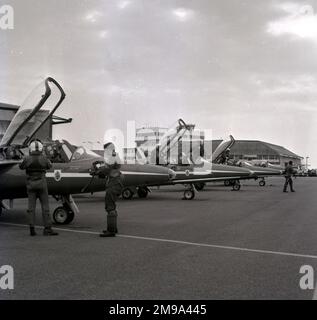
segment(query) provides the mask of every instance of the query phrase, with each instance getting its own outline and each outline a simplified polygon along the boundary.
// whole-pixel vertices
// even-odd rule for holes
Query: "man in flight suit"
[[[123,187],[120,169],[121,166],[119,157],[115,150],[115,147],[113,143],[108,143],[104,145],[104,165],[100,167],[98,173],[106,177],[106,184],[105,205],[105,209],[107,213],[107,230],[104,230],[100,235],[100,237],[115,237],[116,233],[118,232],[117,227],[117,219],[116,202],[118,198],[122,193]]]
[[[42,215],[43,219],[44,227],[43,235],[48,236],[53,236],[59,234],[52,230],[51,223],[49,208],[49,202],[47,185],[46,176],[45,177],[46,171],[52,167],[51,163],[46,157],[43,153],[43,145],[39,140],[35,140],[30,143],[29,148],[29,155],[25,157],[20,165],[20,169],[26,171],[27,180],[26,183],[28,198],[28,210],[30,230],[30,235],[35,236],[36,234],[34,226],[35,224],[35,217],[36,201],[38,197],[40,201],[42,209]]]
[[[219,162],[219,164],[222,164],[227,165],[230,158],[230,149],[228,149],[224,151],[221,156]]]
[[[290,186],[290,188],[291,192],[295,192],[293,188],[293,184],[292,175],[296,174],[295,173],[295,171],[293,167],[293,163],[292,161],[288,161],[290,162],[286,165],[284,173],[285,175],[285,182],[283,192],[288,192],[287,189],[288,183]]]

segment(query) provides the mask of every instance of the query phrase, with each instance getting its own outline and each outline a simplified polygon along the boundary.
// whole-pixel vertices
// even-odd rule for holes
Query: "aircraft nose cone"
[[[176,172],[174,170],[170,169],[168,171],[170,181],[171,180],[172,180],[176,178]]]

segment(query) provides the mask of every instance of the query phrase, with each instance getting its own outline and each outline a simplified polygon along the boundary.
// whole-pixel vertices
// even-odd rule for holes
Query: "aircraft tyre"
[[[241,188],[241,187],[240,183],[235,183],[232,187],[233,189],[231,190],[235,191],[239,191]]]
[[[264,187],[266,185],[266,181],[265,180],[261,180],[260,182],[259,180],[259,186]]]
[[[224,183],[225,186],[228,187],[231,185],[231,181],[229,180],[225,180]]]
[[[141,198],[147,198],[149,192],[147,188],[141,187],[139,187],[137,191],[137,193],[140,199]]]
[[[127,188],[125,188],[122,192],[122,197],[123,199],[128,200],[132,199],[132,198],[134,194],[131,189]]]
[[[195,195],[195,194],[194,190],[185,190],[184,193],[184,195],[183,199],[186,200],[190,200],[194,199]]]
[[[64,206],[60,206],[55,209],[53,213],[53,219],[56,224],[61,225],[66,225],[72,222],[73,220],[75,215],[73,211],[69,210],[67,210]]]

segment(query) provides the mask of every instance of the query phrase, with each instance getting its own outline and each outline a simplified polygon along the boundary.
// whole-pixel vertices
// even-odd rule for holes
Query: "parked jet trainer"
[[[247,161],[239,161],[237,164],[238,166],[246,168],[253,171],[255,176],[258,178],[260,178],[259,185],[261,186],[265,186],[266,184],[265,177],[274,176],[278,176],[282,174],[283,172],[283,170],[275,168],[256,166]]]
[[[24,156],[28,151],[27,147],[34,136],[46,121],[59,107],[66,96],[61,86],[52,78],[48,78],[39,85],[20,108],[11,122],[0,143],[0,214],[3,209],[8,209],[3,200],[8,199],[10,200],[27,197],[24,172],[19,169],[19,164]],[[62,206],[58,207],[53,214],[54,221],[59,224],[67,224],[72,221],[78,209],[72,198],[72,194],[97,192],[105,190],[105,181],[91,176],[90,171],[95,161],[103,161],[102,157],[82,147],[75,147],[64,140],[59,141],[44,142],[45,152],[53,164],[53,168],[47,173],[48,189],[50,195],[62,202]],[[175,177],[175,173],[170,169],[156,166],[136,164],[134,165],[122,165],[123,182],[125,186],[136,185],[143,188],[169,182]]]
[[[212,155],[212,163],[219,163],[223,160],[222,155],[227,151],[227,158],[226,164],[232,168],[241,167],[245,168],[251,171],[252,175],[248,178],[244,178],[244,180],[252,179],[256,180],[260,179],[259,184],[261,186],[265,186],[266,182],[265,181],[265,177],[281,175],[283,171],[278,168],[268,167],[262,168],[264,167],[257,166],[247,161],[241,160],[237,162],[232,162],[234,161],[229,160],[230,150],[235,143],[234,137],[230,136],[230,140],[222,142],[216,149]],[[223,182],[225,186],[233,186],[238,182],[227,179]]]
[[[170,128],[160,140],[158,144],[149,150],[149,156],[148,161],[142,150],[138,149],[137,155],[141,158],[138,160],[144,163],[147,161],[154,165],[158,165],[163,167],[172,169],[176,175],[174,179],[161,185],[172,185],[181,184],[186,186],[183,199],[186,200],[192,200],[195,196],[196,191],[202,189],[205,183],[225,180],[232,181],[234,191],[240,190],[241,185],[238,180],[245,179],[254,178],[254,173],[248,169],[244,168],[212,163],[199,156],[197,151],[194,160],[192,151],[187,154],[182,152],[178,154],[177,159],[171,160],[171,155],[173,147],[178,146],[178,143],[184,135],[194,129],[194,126],[186,124],[182,119],[179,119],[176,124]],[[127,199],[131,199],[134,193],[133,188],[129,187],[123,191],[123,198]],[[228,147],[227,143],[223,143],[216,151],[215,154],[220,156]],[[234,140],[233,137],[228,145],[231,145]],[[147,197],[145,193],[143,197]]]

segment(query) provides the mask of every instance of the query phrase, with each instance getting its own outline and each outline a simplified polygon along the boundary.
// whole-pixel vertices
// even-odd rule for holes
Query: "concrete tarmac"
[[[119,235],[115,238],[99,238],[98,232],[104,229],[106,222],[103,194],[75,197],[80,212],[69,226],[58,227],[60,235],[56,237],[43,237],[40,228],[35,238],[28,235],[25,199],[15,201],[14,210],[4,212],[0,219],[0,265],[12,265],[15,273],[15,290],[0,290],[0,299],[312,299],[315,293],[313,289],[302,290],[299,285],[301,277],[300,267],[307,264],[317,270],[317,178],[297,178],[294,182],[296,193],[282,193],[283,177],[267,179],[267,186],[261,187],[254,181],[243,182],[240,192],[234,192],[220,184],[211,184],[191,201],[182,201],[183,187],[154,188],[147,199],[120,200],[118,204],[119,220]],[[41,225],[41,215],[38,209],[38,224]],[[51,208],[56,207],[56,202],[52,199]]]

